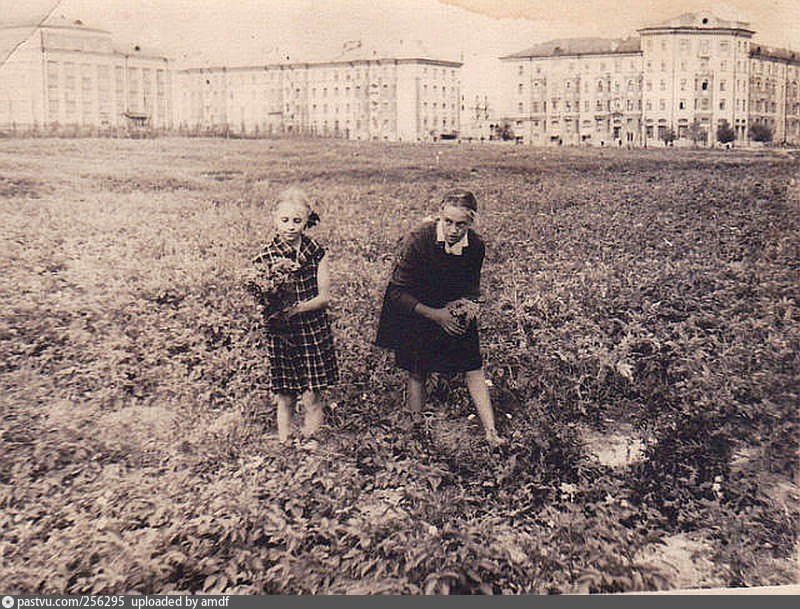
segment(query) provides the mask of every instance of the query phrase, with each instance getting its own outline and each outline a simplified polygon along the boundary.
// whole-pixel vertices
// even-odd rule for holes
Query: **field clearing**
[[[769,151],[609,150],[540,150],[517,146],[384,144],[293,140],[62,140],[0,140],[0,215],[2,226],[0,349],[0,578],[7,593],[162,593],[174,591],[248,593],[568,593],[798,584],[798,418],[800,365],[800,160]],[[488,299],[480,330],[500,430],[512,443],[500,451],[489,451],[458,379],[434,378],[423,434],[400,429],[403,379],[387,354],[371,346],[380,302],[399,238],[435,209],[443,191],[456,186],[475,191],[481,209],[477,229],[488,243],[482,283]],[[333,321],[344,382],[329,395],[328,425],[318,449],[278,448],[256,311],[238,276],[271,233],[269,202],[288,185],[302,185],[317,199],[322,221],[312,232],[331,252],[334,289]]]

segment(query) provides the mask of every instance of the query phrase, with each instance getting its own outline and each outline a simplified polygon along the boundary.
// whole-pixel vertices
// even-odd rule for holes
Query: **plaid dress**
[[[332,334],[328,317],[324,309],[295,315],[286,323],[287,338],[267,331],[267,344],[272,391],[279,393],[301,393],[307,390],[320,390],[335,384],[339,375]],[[255,259],[253,263],[271,265],[283,258],[297,261],[301,267],[293,286],[295,302],[310,300],[318,295],[317,273],[319,264],[325,254],[325,249],[308,237],[302,234],[299,252],[276,236]]]

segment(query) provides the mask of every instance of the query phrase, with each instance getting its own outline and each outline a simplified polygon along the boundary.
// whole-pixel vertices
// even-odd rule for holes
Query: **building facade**
[[[495,135],[494,131],[495,127],[492,108],[488,93],[468,95],[462,93],[461,100],[461,107],[459,139],[470,141],[476,140],[483,141],[492,139]]]
[[[73,132],[78,133],[142,129],[167,130],[171,125],[171,89],[169,63],[165,57],[143,52],[137,46],[127,52],[114,47],[110,32],[86,27],[81,21],[67,22],[61,19],[34,26],[0,28],[0,36],[9,48],[8,58],[0,67],[0,130],[23,133],[34,132]]]
[[[764,47],[752,41],[754,33],[746,23],[722,20],[707,12],[684,14],[664,23],[639,29],[639,37],[614,40],[589,38],[556,40],[501,58],[506,67],[506,81],[509,85],[503,117],[523,140],[535,145],[600,145],[631,146],[660,145],[674,137],[678,143],[716,144],[718,131],[726,125],[733,130],[737,143],[748,143],[753,137],[753,125],[764,125],[775,143],[800,145],[800,99],[798,95],[800,56],[789,51]]]
[[[179,131],[190,133],[226,133],[250,136],[278,134],[287,135],[307,135],[364,140],[419,141],[458,136],[460,121],[460,63],[430,59],[408,58],[374,58],[312,63],[280,63],[248,67],[186,68],[173,73],[176,93],[175,124]]]

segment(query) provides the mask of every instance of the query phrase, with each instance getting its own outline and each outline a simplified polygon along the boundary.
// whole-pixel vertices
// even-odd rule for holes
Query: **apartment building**
[[[0,66],[0,130],[23,133],[32,132],[63,132],[88,133],[136,129],[165,130],[171,127],[171,85],[168,59],[156,53],[148,53],[137,46],[130,49],[121,49],[115,46],[110,32],[88,27],[80,21],[68,21],[59,16],[39,25],[0,28],[0,40],[8,58]]]
[[[790,51],[765,47],[751,40],[755,32],[745,22],[723,20],[702,10],[639,29],[637,37],[617,40],[590,38],[556,40],[501,58],[505,65],[507,88],[503,116],[522,139],[534,145],[567,144],[632,146],[663,145],[664,138],[674,133],[679,143],[699,140],[713,146],[719,128],[726,124],[733,129],[738,143],[750,142],[752,125],[760,123],[768,127],[773,142],[800,145],[800,100],[798,96],[800,57]]]
[[[188,68],[176,71],[174,77],[176,94],[175,126],[183,132],[216,133],[222,132],[250,136],[277,134],[291,135],[296,134],[364,140],[421,141],[458,136],[460,122],[460,62],[414,57],[383,57],[375,53],[371,57],[355,56],[327,62],[292,62],[240,67]]]

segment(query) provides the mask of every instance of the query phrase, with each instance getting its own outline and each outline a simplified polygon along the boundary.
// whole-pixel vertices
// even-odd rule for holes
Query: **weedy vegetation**
[[[0,212],[4,234],[0,273],[3,313],[0,317],[0,581],[9,593],[499,593],[616,592],[694,586],[749,586],[797,583],[800,216],[798,161],[769,152],[650,150],[538,150],[515,146],[443,146],[316,141],[155,140],[7,140],[0,143]],[[476,191],[481,209],[478,228],[489,245],[483,276],[482,340],[500,431],[511,443],[495,452],[486,446],[459,379],[434,377],[423,430],[402,427],[403,379],[388,355],[371,346],[380,301],[398,241],[454,186]],[[316,197],[323,222],[312,232],[331,252],[334,287],[333,322],[344,382],[328,396],[327,423],[318,449],[278,448],[258,311],[240,278],[270,235],[270,202],[288,185],[302,185]],[[643,446],[640,457],[611,464],[595,458],[591,440],[623,431]],[[669,552],[689,540],[694,553],[682,564]]]

